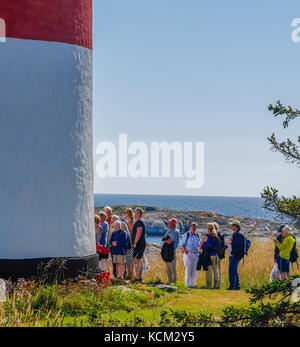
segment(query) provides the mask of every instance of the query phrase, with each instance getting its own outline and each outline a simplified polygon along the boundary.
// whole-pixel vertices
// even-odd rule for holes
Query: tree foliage
[[[293,285],[294,279],[299,278],[299,276],[295,276],[285,281],[278,280],[267,284],[259,288],[253,288],[245,291],[252,295],[249,308],[239,308],[229,307],[225,309],[222,318],[221,326],[232,327],[298,327],[300,324],[300,302],[294,302],[291,298],[296,289]],[[268,300],[266,303],[263,301]],[[256,307],[255,304],[259,304]]]
[[[283,196],[279,196],[279,192],[277,189],[267,186],[261,194],[261,196],[264,200],[264,206],[266,209],[276,213],[280,217],[292,222],[299,227],[300,225],[300,198],[295,196],[290,198]],[[284,141],[278,141],[274,133],[267,139],[271,145],[271,150],[282,154],[286,162],[295,164],[300,168],[300,136],[298,136],[297,144],[288,138]],[[283,127],[287,128],[292,120],[294,120],[300,116],[300,110],[294,109],[290,106],[286,107],[279,101],[274,106],[270,104],[268,110],[272,112],[275,117],[285,117],[283,123]]]
[[[295,196],[290,198],[283,196],[278,196],[279,192],[277,189],[270,187],[266,187],[261,195],[264,200],[264,206],[266,209],[276,213],[278,216],[286,221],[291,221],[298,227],[300,223],[300,199]]]
[[[274,106],[270,104],[268,108],[268,110],[272,112],[275,118],[276,117],[280,116],[284,116],[286,117],[283,123],[283,127],[286,128],[289,126],[289,122],[297,118],[298,117],[300,117],[300,110],[296,109],[295,110],[290,106],[286,107],[279,101],[277,101],[277,102]]]
[[[166,327],[300,327],[300,302],[291,300],[292,294],[296,292],[297,288],[293,284],[294,279],[299,278],[299,276],[295,276],[285,281],[278,280],[260,287],[246,290],[251,295],[249,307],[238,307],[230,306],[225,309],[220,317],[216,317],[213,315],[209,315],[203,312],[196,313],[184,311],[166,310],[162,311],[160,325]]]

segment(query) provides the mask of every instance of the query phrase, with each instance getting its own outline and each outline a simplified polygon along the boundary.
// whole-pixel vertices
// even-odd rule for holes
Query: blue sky
[[[291,38],[293,19],[300,17],[299,0],[258,0],[245,2],[234,0],[221,1],[177,0],[94,0],[94,144],[104,141],[117,142],[119,133],[127,133],[130,141],[143,141],[147,143],[154,141],[199,141],[205,143],[205,183],[201,189],[188,190],[183,183],[185,179],[99,178],[95,174],[95,193],[167,194],[184,195],[258,196],[265,185],[273,185],[286,195],[300,194],[299,169],[290,164],[286,164],[280,154],[271,152],[266,138],[274,132],[281,138],[295,138],[299,133],[299,121],[294,121],[287,130],[283,130],[279,119],[274,119],[267,110],[267,106],[279,99],[292,106],[300,107],[299,91],[300,43],[294,43]],[[95,154],[95,163],[100,158]]]

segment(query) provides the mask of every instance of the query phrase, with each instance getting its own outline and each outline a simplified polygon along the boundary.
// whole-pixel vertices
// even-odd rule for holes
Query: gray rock
[[[149,263],[150,263],[157,258],[160,257],[162,246],[158,244],[148,243],[146,249],[145,254]]]

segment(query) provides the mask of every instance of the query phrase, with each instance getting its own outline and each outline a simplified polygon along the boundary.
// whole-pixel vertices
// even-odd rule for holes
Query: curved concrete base
[[[92,274],[96,271],[99,260],[99,254],[95,254],[90,256],[74,258],[45,258],[12,260],[0,259],[0,278],[5,279],[10,279],[14,281],[18,280],[20,278],[41,280],[46,282],[57,281],[61,281],[65,279],[75,278],[82,274],[84,276]]]

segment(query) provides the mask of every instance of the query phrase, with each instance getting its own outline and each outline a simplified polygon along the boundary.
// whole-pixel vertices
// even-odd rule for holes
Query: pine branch
[[[289,139],[280,143],[276,140],[275,134],[271,134],[273,135],[268,139],[272,147],[271,148],[272,151],[279,152],[284,156],[286,162],[290,163],[294,163],[298,166],[300,166],[300,147],[298,146]],[[299,144],[300,142],[300,137],[299,135],[298,142]]]
[[[296,226],[300,226],[300,199],[295,196],[291,198],[287,198],[283,196],[279,197],[277,188],[266,187],[261,194],[262,199],[264,199],[264,208],[277,214],[277,216],[284,217],[292,221]]]
[[[271,103],[268,108],[268,110],[272,112],[275,117],[286,115],[286,118],[283,123],[283,127],[286,128],[288,127],[290,121],[291,121],[300,116],[300,110],[296,109],[295,110],[290,106],[286,107],[279,101],[278,100],[274,107]]]

